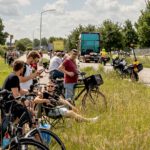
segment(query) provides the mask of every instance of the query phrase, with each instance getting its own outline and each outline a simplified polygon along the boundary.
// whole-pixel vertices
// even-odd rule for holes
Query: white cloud
[[[21,6],[28,5],[30,4],[30,0],[0,0],[0,14],[4,16],[17,16],[21,14],[20,12],[21,10],[21,8],[20,10]]]
[[[57,12],[62,13],[65,11],[65,7],[66,7],[69,1],[70,0],[57,0],[55,3],[51,4],[49,3],[45,4],[44,8],[43,6],[43,10],[56,9],[57,9]]]
[[[110,19],[116,22],[116,21],[122,23],[125,21],[123,20],[129,19],[133,22],[135,22],[140,14],[140,10],[145,8],[145,4],[143,0],[132,0],[132,4],[130,1],[130,5],[127,3],[123,3],[122,4],[120,0],[86,0],[83,6],[80,10],[67,10],[68,5],[70,1],[68,0],[57,0],[53,3],[46,3],[42,10],[52,9],[56,9],[56,12],[44,13],[43,15],[42,32],[42,36],[49,37],[53,35],[54,36],[64,36],[69,34],[72,29],[76,27],[80,24],[84,25],[91,24],[96,25],[100,24],[106,19]],[[30,15],[20,17],[18,23],[18,20],[8,20],[4,22],[6,27],[5,30],[9,32],[14,35],[15,38],[19,38],[28,37],[32,39],[33,37],[33,31],[34,33],[34,37],[39,38],[40,15],[40,13],[37,14],[35,13]],[[13,5],[16,1],[18,1],[17,4],[22,5],[29,5],[31,1],[27,0],[11,0]],[[0,0],[0,4],[1,4],[1,0]],[[5,0],[5,2],[7,1],[9,0]],[[20,2],[22,1],[22,3],[18,3]]]
[[[16,0],[20,3],[18,4],[25,5],[30,5],[31,1],[30,3],[31,0]]]

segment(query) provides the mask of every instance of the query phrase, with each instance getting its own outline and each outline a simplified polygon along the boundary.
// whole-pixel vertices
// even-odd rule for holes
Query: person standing
[[[40,71],[35,71],[33,74],[32,71],[33,71],[31,65],[31,64],[38,63],[40,58],[40,57],[39,53],[35,51],[32,51],[28,53],[26,62],[24,67],[24,71],[23,71],[22,75],[19,76],[20,82],[21,82],[20,84],[21,88],[28,90],[29,90],[31,85],[33,84],[33,80],[35,77],[40,75]]]
[[[77,82],[78,78],[78,72],[76,63],[76,59],[78,55],[78,51],[76,49],[72,49],[70,54],[63,62],[59,67],[59,70],[63,72],[64,74],[64,81],[65,93],[65,97],[66,99],[70,99],[73,100],[74,92],[74,86]]]
[[[58,70],[58,68],[62,62],[62,56],[61,52],[56,52],[55,56],[51,58],[53,59],[50,60],[49,71],[50,69],[50,79],[53,78],[51,79],[62,78],[64,77],[64,73]]]

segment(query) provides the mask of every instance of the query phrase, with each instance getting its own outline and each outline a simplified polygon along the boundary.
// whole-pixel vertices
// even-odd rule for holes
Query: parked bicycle
[[[100,85],[104,84],[103,83],[103,80],[101,75],[99,74],[92,75],[88,77],[85,77],[85,73],[82,73],[80,74],[82,77],[79,81],[75,86],[75,92],[77,89],[81,89],[74,98],[75,101],[80,98],[81,98],[82,106],[83,110],[84,109],[86,108],[86,104],[89,100],[90,101],[94,104],[98,103],[100,107],[98,108],[104,111],[107,107],[107,103],[105,95],[99,90]],[[100,98],[101,96],[102,98],[102,99]]]
[[[13,100],[7,100],[7,103],[3,98],[3,96],[7,94],[9,94],[8,98],[9,97],[11,96],[11,93],[6,90],[2,90],[1,92],[0,90],[0,100],[1,112],[4,116],[3,115],[2,126],[2,150],[8,149],[9,147],[9,150],[29,150],[33,149],[34,150],[38,149],[43,150],[48,150],[48,148],[43,144],[32,138],[28,138],[20,137],[20,128],[22,129],[20,125],[15,126],[13,122],[13,117],[12,111],[14,106],[17,105],[16,100],[20,99],[18,98],[17,98]],[[11,103],[9,110],[9,112],[5,112],[5,106],[9,103]],[[25,113],[21,116],[20,121],[26,114],[26,112],[23,112]]]
[[[41,123],[42,121],[39,122],[37,118],[32,118],[34,117],[27,112],[29,112],[27,108],[25,106],[25,110],[26,110],[20,118],[18,123],[16,127],[17,127],[18,130],[16,131],[17,139],[19,136],[19,138],[24,136],[23,132],[22,132],[23,127],[27,122],[29,125],[30,131],[25,135],[25,139],[34,139],[30,141],[34,141],[41,142],[39,143],[48,149],[49,149],[65,150],[65,147],[63,143],[59,137],[54,133],[48,129],[43,129],[45,128],[44,124]],[[17,99],[22,102],[28,99],[28,100],[32,100],[31,96],[33,95],[29,94],[22,97],[18,97]],[[16,103],[16,98],[15,100],[11,100],[8,102],[11,102],[11,106],[9,112],[9,116],[11,116],[13,115],[12,110],[14,107],[13,101],[14,102]],[[11,121],[10,127],[13,127],[13,122]],[[8,97],[12,96],[11,95],[11,93],[9,93]],[[4,111],[5,111],[5,107],[1,110]],[[34,126],[35,128],[31,130]],[[4,105],[4,100],[3,103]],[[27,114],[27,118],[26,116]],[[40,146],[38,147],[40,148]],[[30,149],[29,147],[28,149]],[[21,150],[20,148],[19,150]],[[15,138],[16,140],[16,137]],[[26,146],[26,143],[25,144]],[[42,150],[42,147],[41,149]]]

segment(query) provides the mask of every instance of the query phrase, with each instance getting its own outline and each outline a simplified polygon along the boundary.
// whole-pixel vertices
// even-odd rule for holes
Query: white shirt
[[[62,63],[62,59],[57,56],[54,56],[50,61],[49,69],[50,71],[55,70],[57,70],[61,63]]]
[[[33,81],[32,79],[29,80],[25,82],[21,83],[20,82],[20,87],[23,89],[29,90],[31,85],[32,85]],[[24,77],[29,76],[30,76],[31,72],[32,74],[32,70],[31,66],[27,65],[26,66],[26,71],[24,75]]]

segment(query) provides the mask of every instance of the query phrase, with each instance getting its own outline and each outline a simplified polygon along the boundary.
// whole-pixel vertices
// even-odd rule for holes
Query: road
[[[139,81],[149,86],[150,86],[150,68],[144,68],[139,74]],[[81,63],[80,61],[79,66],[80,68],[91,67],[93,67],[96,71],[99,65],[98,63]],[[43,74],[44,77],[39,81],[42,83],[47,83],[48,79],[48,74]],[[106,64],[105,68],[104,66],[105,71],[112,71],[113,69],[111,65],[110,64]],[[21,60],[26,60],[26,56],[24,55],[19,58]],[[49,56],[46,54],[44,54],[43,57],[49,59]]]

